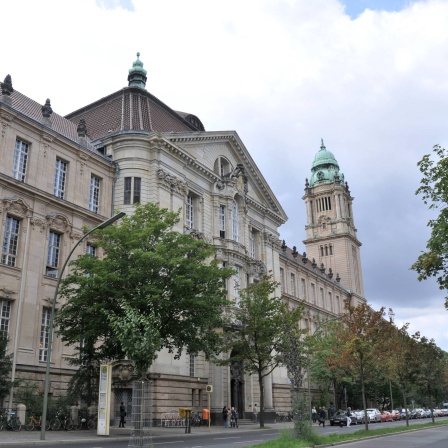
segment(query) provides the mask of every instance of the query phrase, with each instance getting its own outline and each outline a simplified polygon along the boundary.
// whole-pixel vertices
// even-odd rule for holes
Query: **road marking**
[[[236,439],[241,439],[241,437],[222,437],[220,438],[214,438],[214,440],[221,440]]]
[[[162,445],[162,444],[164,445],[169,444],[184,443],[186,442],[184,441],[174,441],[172,442],[168,442],[152,443],[155,445]]]

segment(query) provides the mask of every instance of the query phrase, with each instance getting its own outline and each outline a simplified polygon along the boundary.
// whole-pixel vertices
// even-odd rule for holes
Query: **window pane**
[[[48,346],[49,340],[49,328],[51,312],[50,308],[43,308],[41,324],[40,338],[39,351],[39,361],[47,361]]]
[[[29,144],[25,143],[18,139],[16,141],[14,156],[13,167],[13,177],[23,182],[25,179],[26,167],[27,163]]]
[[[193,197],[190,195],[187,196],[186,205],[186,217],[185,224],[188,229],[192,229],[194,224],[193,205]]]
[[[6,333],[8,333],[9,328],[9,324],[11,313],[11,303],[10,301],[2,300],[4,301],[0,301],[0,331],[2,331]]]
[[[124,204],[130,204],[131,202],[131,194],[132,182],[132,178],[130,177],[125,177],[124,182]]]
[[[19,232],[19,220],[9,216],[7,216],[3,243],[2,250],[2,263],[11,266],[16,266],[16,260],[18,244]]]
[[[97,177],[92,175],[91,178],[90,188],[89,203],[89,210],[93,211],[93,212],[97,213],[99,208],[99,203],[100,183],[100,179]]]
[[[225,206],[220,205],[219,214],[220,235],[220,238],[225,238]]]
[[[61,235],[50,230],[49,237],[48,249],[47,258],[47,264],[46,275],[53,277],[57,277],[58,273],[57,266],[58,268]]]
[[[66,179],[67,163],[59,159],[56,159],[55,175],[54,182],[54,195],[62,199],[64,198]]]
[[[237,202],[233,199],[232,208],[232,239],[237,242],[239,241],[239,223],[238,210],[238,206]]]
[[[140,203],[141,201],[141,178],[137,177],[135,177],[134,180],[134,186],[133,203]]]

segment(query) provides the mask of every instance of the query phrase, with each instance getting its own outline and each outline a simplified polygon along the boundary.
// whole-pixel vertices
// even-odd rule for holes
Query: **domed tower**
[[[323,264],[328,274],[330,267],[334,276],[340,279],[340,284],[358,296],[364,299],[364,293],[360,254],[361,243],[357,238],[354,222],[352,204],[353,200],[347,183],[333,154],[327,150],[322,140],[321,146],[313,161],[310,180],[306,180],[304,200],[306,205],[307,223],[305,228],[307,235],[304,241],[308,259],[315,259],[319,266]]]

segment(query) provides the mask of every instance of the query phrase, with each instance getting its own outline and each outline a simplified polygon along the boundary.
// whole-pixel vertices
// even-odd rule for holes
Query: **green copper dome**
[[[147,72],[143,67],[143,63],[139,59],[140,53],[137,53],[137,60],[133,62],[133,68],[129,69],[129,73],[128,77],[129,87],[136,86],[145,89],[147,78],[146,76]]]
[[[344,175],[339,172],[339,165],[332,152],[328,151],[325,146],[322,139],[320,149],[315,156],[311,169],[312,173],[309,182],[309,186],[312,187],[324,183],[331,183],[335,182],[343,184],[344,182]]]

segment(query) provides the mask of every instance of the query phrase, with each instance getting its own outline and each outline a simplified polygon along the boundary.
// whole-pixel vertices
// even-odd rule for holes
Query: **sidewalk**
[[[111,427],[109,436],[98,436],[95,431],[83,430],[63,431],[46,431],[45,436],[45,440],[40,440],[40,431],[27,431],[23,428],[18,433],[10,430],[4,430],[0,432],[0,446],[19,446],[25,443],[37,446],[56,446],[76,442],[94,442],[100,440],[117,441],[126,440],[130,437],[132,428],[125,428]],[[209,432],[209,428],[205,426],[191,428],[191,433],[196,435],[201,434],[219,434],[223,433],[227,434],[232,431],[239,431],[243,432],[260,430],[259,424],[243,425],[238,428],[225,428],[222,426],[211,426]],[[171,436],[186,437],[185,428],[181,427],[171,428],[165,428],[155,427],[152,431],[152,437],[155,439]],[[293,427],[292,423],[285,423],[266,424],[266,427],[278,429]]]

